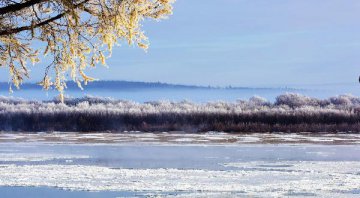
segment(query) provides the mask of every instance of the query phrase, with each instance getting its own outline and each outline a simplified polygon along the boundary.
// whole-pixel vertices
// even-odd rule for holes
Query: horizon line
[[[172,87],[183,88],[214,89],[274,89],[295,90],[307,90],[303,88],[296,88],[288,86],[264,87],[266,86],[239,86],[229,85],[225,86],[203,85],[188,84],[172,83],[156,81],[141,81],[121,80],[95,80],[97,81],[90,82],[86,85],[84,87],[86,90],[86,87],[90,88],[96,88],[91,86],[97,83],[123,83],[138,84],[151,85],[149,84],[158,85]],[[37,83],[39,82],[25,82],[20,85],[20,89],[25,86],[35,86],[42,87]],[[65,82],[69,85],[71,85],[67,88],[73,88],[74,84],[77,88],[77,86],[76,82],[70,81],[70,80]],[[12,82],[1,82],[0,80],[0,84],[7,84],[7,85],[11,86]]]

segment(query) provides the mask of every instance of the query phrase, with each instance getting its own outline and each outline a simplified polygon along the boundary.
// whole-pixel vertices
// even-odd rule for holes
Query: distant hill
[[[115,90],[125,90],[148,89],[233,89],[241,89],[241,90],[245,89],[268,90],[275,89],[280,90],[295,91],[300,89],[288,88],[262,88],[240,87],[233,87],[231,86],[223,87],[203,86],[172,84],[157,82],[146,82],[124,81],[94,81],[83,87],[86,89],[95,89],[110,90],[108,89]],[[35,89],[39,90],[42,87],[34,83],[25,83],[21,85],[21,89],[29,90],[30,89]],[[72,82],[67,83],[68,90],[79,89],[76,83]],[[8,82],[0,82],[0,90],[8,90],[9,86]]]

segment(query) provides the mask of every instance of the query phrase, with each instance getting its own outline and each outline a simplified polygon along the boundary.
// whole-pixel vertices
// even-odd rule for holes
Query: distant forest
[[[236,133],[245,132],[360,132],[360,98],[349,95],[344,95],[323,99],[318,99],[296,94],[285,94],[277,97],[275,101],[271,102],[259,97],[253,97],[248,100],[239,100],[233,103],[223,102],[195,103],[187,101],[176,102],[166,101],[158,101],[142,103],[102,98],[89,97],[74,99],[67,99],[64,104],[56,100],[39,102],[2,97],[0,99],[0,131],[22,131],[26,132],[53,131],[76,131],[85,132],[108,131],[112,132],[133,131],[155,132],[170,131],[199,132],[220,131]]]

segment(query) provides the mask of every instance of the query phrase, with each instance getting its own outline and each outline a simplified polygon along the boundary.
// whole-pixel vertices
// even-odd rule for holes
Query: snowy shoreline
[[[0,132],[0,143],[32,143],[77,144],[94,146],[103,144],[108,145],[143,145],[186,146],[196,145],[229,146],[252,145],[276,144],[303,145],[356,145],[360,144],[360,133],[242,133],[238,134],[218,132],[196,133],[174,132],[167,132],[147,133],[135,131],[130,131],[128,132],[115,133],[103,132],[90,133],[72,132],[35,132]]]

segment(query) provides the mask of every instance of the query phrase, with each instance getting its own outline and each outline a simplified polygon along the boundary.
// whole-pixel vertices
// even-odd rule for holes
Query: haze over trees
[[[146,19],[163,19],[172,13],[172,4],[175,0],[0,0],[0,67],[7,67],[13,84],[18,88],[25,78],[30,78],[28,63],[36,64],[43,55],[49,55],[51,60],[44,73],[44,77],[41,84],[46,90],[53,86],[60,92],[61,99],[63,96],[63,91],[66,86],[67,74],[81,88],[82,83],[95,80],[85,74],[85,68],[90,67],[95,67],[97,63],[106,64],[105,59],[110,57],[113,48],[120,40],[124,40],[130,45],[134,44],[146,50],[149,44],[148,40],[141,29],[141,20]]]

